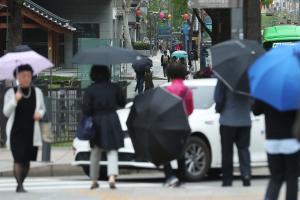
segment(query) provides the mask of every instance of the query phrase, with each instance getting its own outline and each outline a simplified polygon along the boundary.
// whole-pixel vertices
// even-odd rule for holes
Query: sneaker
[[[168,179],[164,184],[164,187],[169,187],[174,185],[179,182],[179,179],[174,175]]]
[[[251,186],[251,182],[250,178],[242,178],[243,184],[243,186],[247,186],[245,187],[250,186]]]
[[[180,181],[174,185],[174,188],[183,188],[183,190],[186,186],[185,182]]]

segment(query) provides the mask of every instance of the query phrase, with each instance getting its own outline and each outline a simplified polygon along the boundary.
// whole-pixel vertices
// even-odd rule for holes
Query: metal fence
[[[64,82],[61,82],[60,88],[48,88],[48,82],[49,81],[45,80],[43,85],[37,85],[42,91],[45,97],[49,97],[46,103],[51,105],[46,105],[48,114],[48,116],[51,116],[49,120],[52,122],[52,127],[54,135],[54,143],[61,143],[72,142],[76,135],[77,130],[77,126],[83,116],[82,109],[82,101],[85,89],[86,88],[81,88],[81,81],[78,79],[76,87],[65,87]],[[6,141],[6,131],[5,131],[7,119],[3,114],[4,97],[5,93],[9,88],[5,88],[4,83],[0,83],[0,107],[1,111],[0,126],[1,135],[0,142],[0,146],[4,146]],[[123,92],[126,98],[127,90],[127,81],[119,81],[118,84],[122,89]]]

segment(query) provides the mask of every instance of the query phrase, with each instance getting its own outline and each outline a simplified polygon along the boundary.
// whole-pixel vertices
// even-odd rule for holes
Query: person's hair
[[[182,57],[181,59],[180,57],[180,61],[184,61],[186,60]]]
[[[165,53],[167,53],[166,49],[164,52]]]
[[[17,77],[16,78],[17,74],[17,70],[19,74],[21,72],[24,71],[30,71],[33,76],[33,74],[34,72],[31,66],[27,64],[25,65],[21,65],[14,70],[13,74],[16,79]]]
[[[172,60],[176,61],[177,58],[174,56],[173,55]]]
[[[100,82],[104,80],[110,80],[110,72],[108,67],[107,66],[93,65],[90,73],[90,77],[92,81],[96,82]]]
[[[167,68],[167,73],[170,78],[175,79],[183,79],[184,81],[186,74],[187,76],[187,70],[185,66],[180,63],[174,62],[176,63],[171,63]]]

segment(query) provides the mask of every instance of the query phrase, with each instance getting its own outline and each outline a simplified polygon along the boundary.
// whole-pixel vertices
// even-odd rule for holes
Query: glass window
[[[203,86],[199,87],[191,87],[192,91],[193,91],[193,95],[194,107],[196,109],[207,109],[211,108],[211,107],[214,103],[214,95],[215,87],[213,86]]]
[[[81,38],[99,38],[100,36],[100,27],[99,23],[74,23],[73,26],[77,29],[75,33],[73,33],[73,54],[75,55],[78,51],[78,39]]]

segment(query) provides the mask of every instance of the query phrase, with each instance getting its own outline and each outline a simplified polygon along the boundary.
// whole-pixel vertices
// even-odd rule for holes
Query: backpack
[[[163,64],[168,64],[168,60],[169,60],[168,56],[164,56],[163,54]]]

